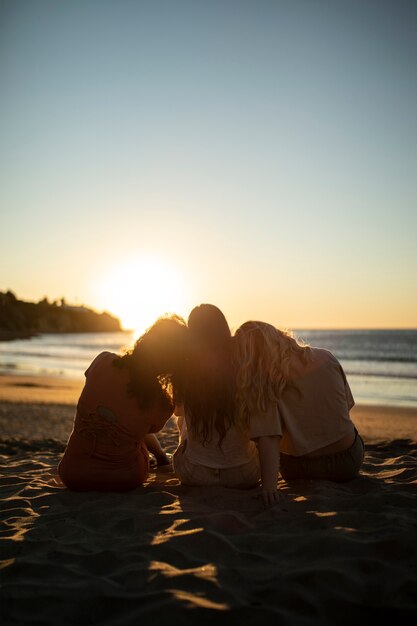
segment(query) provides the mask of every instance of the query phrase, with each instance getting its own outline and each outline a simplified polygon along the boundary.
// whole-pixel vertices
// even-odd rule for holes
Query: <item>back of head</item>
[[[159,375],[169,374],[175,372],[184,359],[188,333],[187,327],[185,321],[180,317],[175,315],[161,317],[150,327],[146,331],[136,342],[132,353],[132,357],[138,360],[145,360]]]
[[[141,405],[145,406],[164,397],[171,401],[177,382],[181,379],[185,360],[188,331],[184,320],[180,316],[172,315],[159,318],[136,342],[133,348],[120,359],[120,366],[129,368],[130,374],[130,392],[137,396]]]
[[[290,332],[280,330],[268,323],[257,321],[250,321],[243,324],[235,333],[234,358],[236,373],[236,389],[239,417],[246,419],[251,412],[258,411],[265,411],[269,402],[276,402],[290,379],[291,373],[291,366],[294,359],[299,357],[304,361],[308,359],[310,354],[309,347],[298,344]]]
[[[202,346],[210,346],[214,349],[222,350],[226,349],[230,349],[231,332],[226,319],[221,310],[216,306],[209,304],[201,304],[193,309],[190,314],[188,320],[188,327],[191,338]]]
[[[192,310],[188,319],[189,341],[189,352],[183,388],[183,400],[186,412],[189,416],[193,433],[196,438],[203,442],[209,441],[215,430],[219,436],[220,444],[234,419],[234,375],[232,361],[232,338],[229,326],[223,313],[216,306],[209,304],[201,304]]]

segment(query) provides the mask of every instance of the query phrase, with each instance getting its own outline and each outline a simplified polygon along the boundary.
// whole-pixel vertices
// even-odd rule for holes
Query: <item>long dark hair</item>
[[[139,405],[143,408],[147,408],[156,403],[161,406],[173,405],[175,401],[175,395],[174,390],[177,380],[182,379],[182,373],[186,347],[187,327],[185,321],[176,314],[159,318],[136,342],[133,347],[122,356],[114,361],[114,366],[125,368],[129,371],[130,379],[128,386],[128,393],[137,397]]]
[[[185,410],[190,419],[192,435],[204,444],[212,438],[214,431],[219,435],[219,446],[234,421],[234,375],[232,359],[232,338],[229,326],[224,315],[216,306],[209,304],[201,304],[193,309],[188,318],[189,344],[188,356],[182,388],[182,398]]]

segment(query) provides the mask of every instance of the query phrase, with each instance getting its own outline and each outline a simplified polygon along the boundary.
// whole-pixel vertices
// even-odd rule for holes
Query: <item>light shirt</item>
[[[336,442],[353,431],[354,426],[349,415],[349,411],[354,405],[354,400],[344,372],[339,362],[331,352],[318,348],[311,348],[312,361],[304,365],[300,358],[296,359],[290,370],[290,379],[279,400],[275,407],[281,424],[282,436],[280,443],[280,449],[283,453],[295,456],[299,456],[307,454]]]
[[[190,429],[187,426],[188,436],[188,442],[186,452],[188,459],[193,463],[217,469],[236,467],[248,463],[257,453],[255,442],[251,441],[247,433],[243,429],[239,430],[235,426],[231,426],[221,443],[221,448],[218,444],[219,438],[216,432],[211,441],[205,443],[205,445],[192,437]]]
[[[281,433],[280,421],[275,407],[268,413],[250,418],[249,426],[243,425],[242,426],[232,425],[227,432],[219,448],[219,436],[216,431],[212,434],[212,438],[204,444],[194,438],[191,429],[191,423],[189,417],[184,409],[183,405],[176,405],[175,414],[178,418],[178,425],[180,432],[181,441],[187,440],[187,445],[184,452],[190,462],[195,464],[217,469],[237,467],[246,463],[257,457],[257,447],[253,440],[263,435],[276,435]]]

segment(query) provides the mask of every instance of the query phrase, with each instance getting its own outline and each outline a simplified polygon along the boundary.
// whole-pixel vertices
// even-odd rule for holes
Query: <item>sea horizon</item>
[[[417,407],[417,329],[293,329],[295,336],[310,345],[330,350],[340,361],[346,374],[357,404],[364,404]],[[123,330],[118,332],[98,333],[50,334],[37,335],[31,338],[0,342],[0,375],[33,376],[49,376],[81,380],[89,364],[98,353],[105,350],[119,353],[133,344],[137,335],[132,331]]]

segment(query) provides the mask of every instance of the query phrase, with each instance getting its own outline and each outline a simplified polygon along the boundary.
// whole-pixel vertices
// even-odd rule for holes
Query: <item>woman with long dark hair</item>
[[[73,429],[58,469],[61,479],[68,488],[77,491],[126,491],[140,486],[148,476],[149,464],[148,444],[157,457],[164,456],[157,440],[152,434],[159,431],[172,414],[174,407],[172,388],[182,369],[187,331],[184,320],[176,316],[158,319],[137,341],[132,349],[122,356],[104,351],[96,357],[85,373],[86,381],[78,402]]]
[[[259,477],[259,462],[255,444],[251,441],[247,430],[240,428],[236,423],[235,398],[235,374],[233,364],[233,341],[227,321],[220,309],[210,304],[203,304],[192,309],[188,321],[188,333],[189,345],[185,369],[177,391],[182,403],[175,408],[181,437],[181,442],[173,457],[175,472],[183,483],[191,485],[222,485],[227,487],[246,488],[257,484]]]

